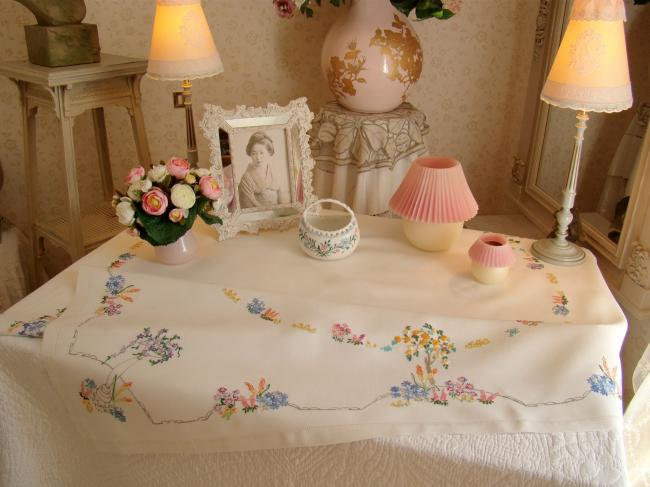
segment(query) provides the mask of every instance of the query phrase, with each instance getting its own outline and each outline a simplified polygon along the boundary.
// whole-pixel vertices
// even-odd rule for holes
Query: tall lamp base
[[[531,250],[532,255],[544,261],[555,265],[566,266],[578,265],[584,261],[586,257],[584,250],[571,242],[563,241],[561,245],[557,243],[555,239],[548,239],[536,240],[532,245]]]

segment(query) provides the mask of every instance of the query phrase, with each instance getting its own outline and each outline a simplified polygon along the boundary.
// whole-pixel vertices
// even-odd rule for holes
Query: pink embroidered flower
[[[161,215],[166,211],[168,204],[168,198],[164,191],[157,187],[154,187],[142,196],[141,204],[145,212],[151,215],[157,216]]]
[[[342,342],[347,336],[351,334],[352,330],[346,323],[341,324],[337,323],[332,326],[331,331],[332,337],[335,341]]]
[[[145,170],[142,166],[138,166],[131,169],[128,174],[124,179],[124,183],[127,185],[130,185],[144,178],[145,174]]]
[[[275,6],[278,16],[285,19],[289,19],[293,16],[296,9],[296,5],[294,0],[273,0],[273,5]]]
[[[199,181],[199,187],[202,194],[208,198],[212,200],[216,200],[220,197],[221,193],[221,188],[217,180],[210,176],[202,176]]]
[[[176,157],[172,157],[166,164],[166,168],[169,173],[173,176],[178,179],[183,179],[189,174],[190,170],[190,165],[187,159],[180,158]]]
[[[179,208],[174,208],[169,214],[169,218],[172,222],[177,223],[181,222],[183,219],[187,218],[189,212],[187,210]]]

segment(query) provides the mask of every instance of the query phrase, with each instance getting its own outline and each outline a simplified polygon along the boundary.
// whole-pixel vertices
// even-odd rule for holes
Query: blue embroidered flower
[[[85,378],[83,384],[85,388],[90,389],[94,389],[96,388],[96,384],[94,380],[89,378]]]
[[[265,303],[261,300],[258,298],[254,298],[252,301],[247,304],[247,310],[252,314],[261,314],[266,308]]]
[[[111,276],[107,281],[105,285],[107,289],[111,295],[116,295],[120,293],[123,289],[126,281],[122,275],[117,275],[115,276]]]
[[[559,304],[555,304],[557,305],[553,306],[552,311],[555,315],[567,316],[569,314],[569,310],[565,305]]]
[[[119,421],[122,422],[126,422],[126,418],[122,409],[122,408],[117,407],[115,408],[111,408],[109,413]]]
[[[513,337],[519,334],[520,330],[516,327],[513,327],[506,330],[505,329],[505,334],[509,337]]]
[[[44,330],[47,326],[50,320],[46,318],[42,317],[30,322],[26,322],[22,323],[22,329],[18,331],[18,335],[35,338],[39,338],[43,336]]]
[[[405,400],[420,400],[426,398],[426,392],[423,387],[417,384],[413,383],[409,381],[403,381],[399,387],[395,386],[391,387],[390,391],[393,398],[397,398],[400,397]]]
[[[592,391],[605,396],[616,393],[616,383],[609,377],[605,375],[595,375],[595,374],[590,377],[587,380],[589,384]]]
[[[258,402],[262,405],[269,409],[274,410],[284,407],[288,405],[288,395],[279,391],[275,391],[271,392],[267,392],[262,395],[258,398]]]
[[[118,260],[127,261],[132,259],[135,255],[135,254],[128,252],[127,252],[118,256]]]

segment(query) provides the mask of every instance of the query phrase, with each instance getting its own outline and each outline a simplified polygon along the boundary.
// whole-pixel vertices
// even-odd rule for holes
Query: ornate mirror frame
[[[512,178],[508,190],[508,195],[528,218],[539,227],[550,232],[554,225],[554,213],[560,209],[560,203],[538,185],[538,176],[540,172],[543,151],[550,120],[550,106],[540,100],[540,93],[560,43],[564,28],[570,14],[571,0],[540,0],[533,60],[530,72],[525,114],[522,126],[522,134],[518,150],[512,169]],[[622,269],[631,250],[635,234],[645,215],[650,191],[650,123],[641,150],[641,156],[626,215],[618,244],[614,243],[589,222],[582,220],[582,236],[584,241],[618,268]],[[570,160],[566,159],[566,166],[570,165]],[[568,132],[566,138],[573,136]]]

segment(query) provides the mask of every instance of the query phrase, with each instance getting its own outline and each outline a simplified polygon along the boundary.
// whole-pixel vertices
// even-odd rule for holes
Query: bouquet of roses
[[[113,198],[113,205],[120,223],[129,227],[129,234],[140,237],[154,246],[168,245],[176,241],[190,229],[198,214],[207,224],[222,224],[221,218],[211,214],[212,202],[221,196],[222,190],[217,180],[211,176],[209,170],[201,168],[192,168],[186,159],[172,157],[168,162],[154,165],[146,172],[142,165],[131,169],[124,181],[127,186],[126,195],[117,191]]]

